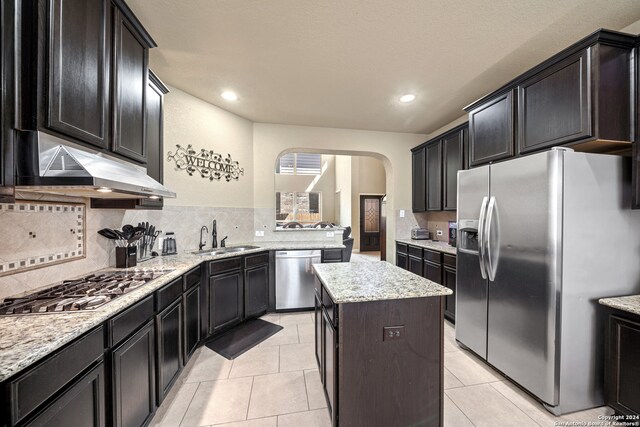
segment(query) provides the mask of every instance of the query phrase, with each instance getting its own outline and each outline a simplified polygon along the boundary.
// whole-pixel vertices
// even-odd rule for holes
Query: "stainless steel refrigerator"
[[[548,410],[556,415],[603,405],[604,319],[599,314],[597,298],[640,293],[640,210],[631,210],[630,161],[617,156],[579,153],[560,148],[458,173],[458,225],[456,315],[456,339],[543,402]]]

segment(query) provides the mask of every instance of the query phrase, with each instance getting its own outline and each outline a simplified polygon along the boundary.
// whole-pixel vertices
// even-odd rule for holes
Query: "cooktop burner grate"
[[[11,315],[82,311],[96,309],[121,296],[138,288],[172,270],[143,269],[125,272],[113,271],[94,273],[78,279],[66,280],[61,283],[24,296],[6,298],[4,301],[0,302],[0,315]]]

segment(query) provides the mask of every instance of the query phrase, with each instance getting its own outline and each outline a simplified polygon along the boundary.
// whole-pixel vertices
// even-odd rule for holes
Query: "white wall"
[[[164,183],[168,188],[177,193],[177,198],[164,200],[166,205],[183,206],[234,207],[242,208],[253,207],[253,123],[170,86],[170,91],[164,99]],[[224,178],[219,181],[206,179],[197,174],[190,176],[183,170],[176,170],[174,161],[167,161],[167,153],[176,151],[176,143],[185,148],[190,143],[197,152],[201,149],[212,150],[225,156],[229,153],[233,160],[237,160],[244,173],[239,179],[226,182]]]
[[[335,183],[335,190],[336,194],[339,199],[339,225],[345,227],[352,224],[351,197],[351,156],[337,155],[335,163],[335,174],[336,178]]]

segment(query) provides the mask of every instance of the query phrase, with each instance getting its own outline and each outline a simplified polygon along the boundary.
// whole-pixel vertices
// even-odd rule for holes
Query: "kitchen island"
[[[407,425],[438,426],[443,425],[443,297],[452,294],[451,290],[386,262],[362,263],[314,264],[316,279],[315,336],[316,356],[333,426]]]

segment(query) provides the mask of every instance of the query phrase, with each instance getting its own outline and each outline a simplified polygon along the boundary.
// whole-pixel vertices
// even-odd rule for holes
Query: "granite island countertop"
[[[409,238],[407,239],[396,239],[396,242],[398,242],[433,250],[452,255],[456,256],[456,247],[451,246],[446,242],[441,241],[423,240],[414,240]]]
[[[602,305],[614,308],[623,311],[637,315],[640,315],[640,295],[629,295],[631,296],[626,296],[606,298],[599,299],[598,302]]]
[[[452,290],[384,261],[377,262],[321,264],[313,264],[317,276],[336,304],[399,299],[433,297],[444,296],[453,294]]]
[[[319,242],[252,242],[245,244],[230,245],[229,247],[250,245],[258,248],[215,255],[197,255],[187,252],[176,255],[158,257],[139,263],[136,268],[154,268],[170,270],[162,276],[92,311],[67,312],[0,316],[0,382],[5,380],[79,337],[162,287],[168,283],[204,262],[220,259],[240,256],[272,250],[334,249],[344,248],[344,245],[338,243],[317,241]],[[127,270],[123,269],[108,268],[101,271]],[[23,294],[30,294],[39,289],[33,289]],[[46,284],[43,289],[53,284]]]

